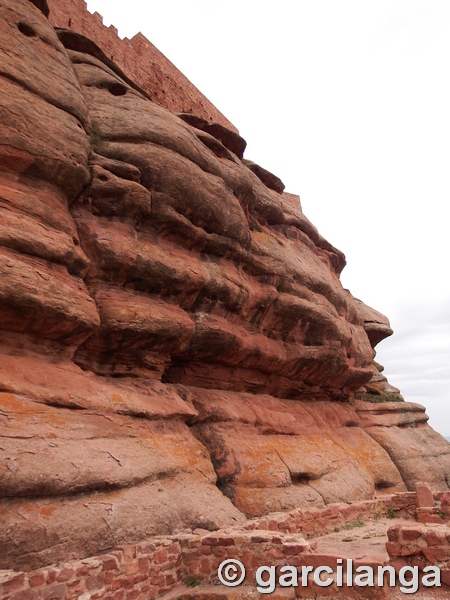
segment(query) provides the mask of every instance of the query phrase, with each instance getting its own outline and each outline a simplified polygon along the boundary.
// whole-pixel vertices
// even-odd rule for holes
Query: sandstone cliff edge
[[[30,569],[63,560],[100,554],[122,543],[197,528],[214,530],[269,513],[324,506],[336,502],[351,502],[414,489],[419,480],[442,492],[450,487],[450,445],[428,426],[423,406],[405,402],[383,376],[374,358],[375,345],[392,333],[387,319],[343,290],[339,277],[345,256],[324,239],[303,214],[298,196],[284,192],[280,179],[243,159],[245,144],[235,128],[146,40],[122,41],[77,2],[3,0],[0,4],[0,136],[0,493],[0,569]],[[151,50],[155,67],[148,72],[138,62],[124,60],[132,45],[135,56]]]

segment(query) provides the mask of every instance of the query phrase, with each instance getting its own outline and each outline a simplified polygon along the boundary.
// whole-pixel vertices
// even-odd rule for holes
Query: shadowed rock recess
[[[255,164],[240,160],[246,143],[236,133],[192,115],[174,113],[152,102],[91,42],[73,32],[57,32],[46,19],[45,1],[3,0],[0,5],[0,115],[1,121],[0,170],[0,568],[28,568],[101,553],[121,543],[198,527],[214,530],[274,511],[372,498],[376,494],[413,489],[416,481],[428,481],[435,489],[447,489],[450,470],[449,444],[428,426],[423,407],[416,404],[367,400],[402,400],[397,390],[388,384],[374,358],[374,345],[392,333],[386,318],[353,298],[338,280],[345,256],[324,239],[303,214],[298,197],[284,192],[280,180]]]

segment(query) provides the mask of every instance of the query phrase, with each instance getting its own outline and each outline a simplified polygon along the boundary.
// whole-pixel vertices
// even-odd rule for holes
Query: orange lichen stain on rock
[[[28,421],[23,420],[23,416],[28,420],[31,416],[34,423],[41,424],[50,424],[60,428],[65,428],[67,429],[71,427],[65,418],[56,410],[52,407],[48,407],[39,402],[37,402],[33,399],[6,392],[0,392],[0,408],[7,413],[11,413],[24,424],[24,430]],[[47,433],[48,437],[57,437],[55,433]]]
[[[47,518],[51,516],[56,509],[56,507],[50,506],[46,506],[48,507],[43,507],[39,512],[40,516],[44,517],[42,518]]]
[[[113,393],[111,397],[111,401],[115,403],[125,403],[125,401],[120,394]]]
[[[195,471],[200,465],[205,476],[213,480],[217,478],[210,462],[210,458],[204,447],[186,430],[184,435],[180,432],[172,434],[172,435],[153,433],[151,437],[151,444],[163,455],[169,453],[170,456],[178,466],[179,469],[190,471],[192,469]]]
[[[56,413],[51,413],[49,412],[45,414],[45,422],[60,428],[70,429],[70,424],[63,418],[55,412]],[[49,434],[50,437],[56,437],[56,435],[54,434]]]
[[[35,420],[47,421],[46,407],[39,402],[32,398],[27,397],[8,392],[0,392],[0,408],[6,415],[14,415],[14,417],[20,419],[20,415],[25,416],[28,420],[30,416]],[[58,425],[64,423],[64,419],[63,419],[55,413],[55,424],[58,423]]]
[[[27,411],[31,412],[31,408],[27,407],[27,403],[25,402],[17,396],[11,393],[0,392],[0,406],[5,409],[9,410],[13,412],[23,412]]]

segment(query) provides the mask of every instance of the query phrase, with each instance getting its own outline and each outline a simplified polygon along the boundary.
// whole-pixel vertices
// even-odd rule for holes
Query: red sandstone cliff
[[[0,355],[0,479],[2,522],[0,529],[0,568],[43,565],[64,558],[100,553],[118,543],[197,526],[213,529],[272,511],[370,498],[375,494],[411,489],[417,480],[427,480],[438,490],[448,488],[450,445],[429,427],[422,406],[399,402],[371,403],[360,400],[397,393],[381,376],[372,348],[391,332],[387,319],[353,298],[339,283],[345,257],[322,237],[302,213],[298,197],[282,193],[277,180],[240,160],[245,144],[211,108],[199,110],[202,118],[173,114],[191,106],[163,104],[155,93],[124,63],[117,66],[98,46],[73,32],[56,32],[45,14],[45,1],[5,0],[1,1],[0,165]],[[69,5],[60,1],[54,14],[66,15]]]

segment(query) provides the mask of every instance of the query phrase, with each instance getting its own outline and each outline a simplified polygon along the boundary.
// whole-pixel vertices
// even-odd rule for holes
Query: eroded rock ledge
[[[150,100],[96,52],[66,49],[45,16],[45,3],[5,0],[1,6],[0,274],[0,420],[2,424],[0,451],[0,568],[41,564],[98,554],[123,543],[197,527],[217,530],[269,512],[369,499],[375,495],[411,489],[419,478],[441,489],[448,487],[449,445],[427,425],[423,407],[403,403],[373,404],[355,401],[358,393],[385,394],[387,384],[374,360],[374,345],[391,333],[387,319],[355,300],[338,279],[345,262],[343,254],[322,238],[302,212],[299,200],[242,163],[243,144],[236,134],[168,111]]]

